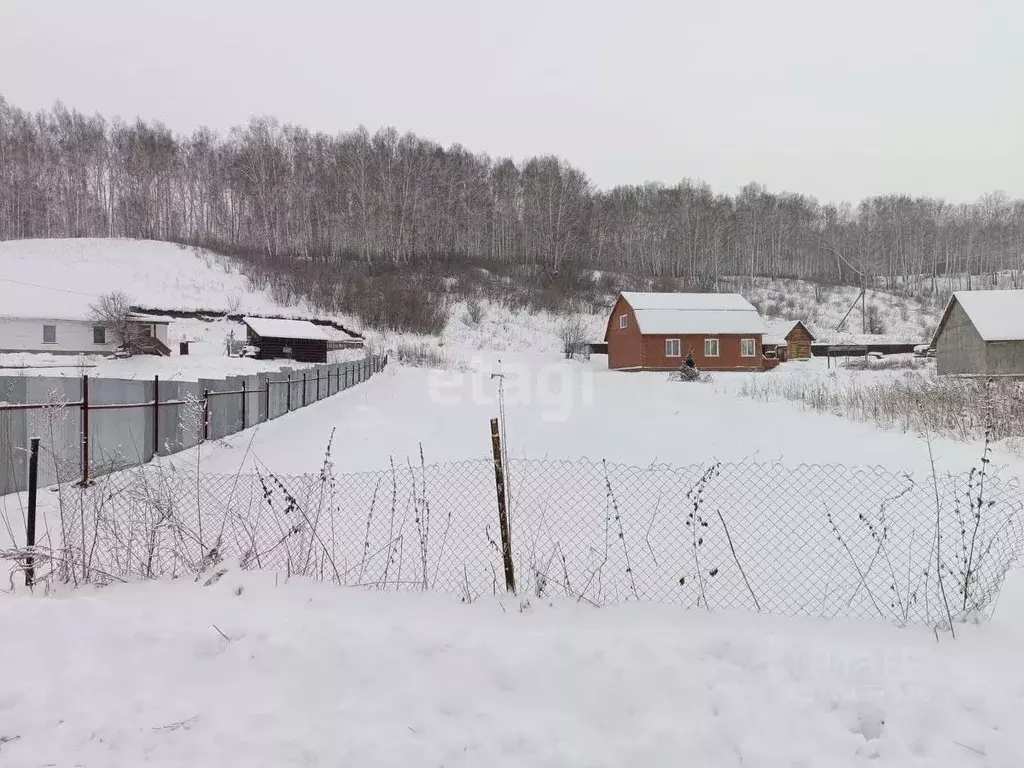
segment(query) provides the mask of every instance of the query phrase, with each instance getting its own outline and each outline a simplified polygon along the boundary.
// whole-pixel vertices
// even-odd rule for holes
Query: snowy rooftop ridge
[[[632,307],[642,334],[763,334],[765,329],[763,321],[755,308],[738,293],[662,293],[622,292],[622,297]]]
[[[724,311],[756,311],[755,307],[738,293],[686,293],[664,292],[622,292],[622,296],[634,310],[656,310],[701,311],[711,310]]]
[[[944,325],[954,301],[959,303],[984,341],[1024,341],[1024,290],[975,290],[973,291],[956,291],[950,299],[940,321],[935,337]]]
[[[306,320],[277,319],[250,317],[243,317],[243,322],[253,330],[258,335],[265,338],[280,338],[302,340],[329,341],[330,339],[322,328]]]

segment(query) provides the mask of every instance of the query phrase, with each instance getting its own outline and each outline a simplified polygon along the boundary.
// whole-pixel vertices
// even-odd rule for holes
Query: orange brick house
[[[613,369],[636,370],[667,370],[679,368],[691,352],[697,368],[704,370],[763,370],[774,365],[777,361],[766,362],[762,348],[762,337],[766,328],[756,309],[739,294],[720,294],[622,292],[615,302],[606,329],[609,367]]]

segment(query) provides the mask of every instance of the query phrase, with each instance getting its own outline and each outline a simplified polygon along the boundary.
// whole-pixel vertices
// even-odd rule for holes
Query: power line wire
[[[24,286],[44,289],[52,291],[84,296],[91,298],[100,298],[97,295],[69,289],[60,288],[27,282],[6,278],[0,278],[0,282],[4,282]]]

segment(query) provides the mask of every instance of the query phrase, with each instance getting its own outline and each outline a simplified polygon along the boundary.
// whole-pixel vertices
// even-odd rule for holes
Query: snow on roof
[[[933,339],[933,344],[945,323],[954,301],[959,303],[984,341],[1024,341],[1024,290],[977,290],[977,291],[955,291],[947,305]]]
[[[798,324],[802,324],[802,321],[780,319],[767,322],[763,342],[764,344],[787,345],[787,338],[789,334]]]
[[[168,324],[174,321],[173,317],[143,313],[131,312],[128,316],[129,320],[140,322],[162,324]]]
[[[733,311],[756,311],[754,307],[738,293],[689,293],[623,292],[622,295],[634,310],[671,310],[694,311],[714,310]]]
[[[621,297],[633,308],[641,334],[745,334],[763,334],[765,325],[754,307],[739,294],[654,293],[624,292]]]
[[[305,320],[271,319],[266,318],[244,317],[243,322],[251,328],[257,335],[267,338],[282,338],[289,339],[326,341],[330,339],[321,327]]]

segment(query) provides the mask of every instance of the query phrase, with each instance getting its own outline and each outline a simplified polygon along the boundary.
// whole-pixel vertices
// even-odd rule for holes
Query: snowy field
[[[498,414],[497,380],[491,374],[504,373],[508,452],[519,458],[587,458],[633,464],[703,464],[715,461],[779,461],[785,464],[832,463],[854,466],[879,465],[894,472],[929,472],[927,444],[918,436],[809,412],[790,402],[761,403],[742,397],[738,392],[747,376],[826,375],[824,360],[787,363],[768,374],[716,373],[708,384],[684,384],[670,380],[668,373],[624,373],[607,370],[605,357],[594,355],[589,362],[565,361],[550,355],[502,355],[480,355],[469,358],[471,371],[437,371],[393,365],[366,384],[289,416],[204,448],[203,463],[208,472],[229,473],[260,463],[284,475],[318,471],[332,429],[338,429],[332,456],[339,473],[386,468],[390,460],[418,459],[421,444],[428,462],[453,461],[490,455],[488,420]],[[933,447],[941,470],[966,471],[978,463],[982,446],[936,438]],[[997,454],[992,463],[1024,476],[1024,466],[1017,455]],[[896,372],[844,372],[840,375],[874,377],[900,374]],[[186,452],[178,458],[191,466],[196,459]]]
[[[991,625],[959,627],[956,641],[925,629],[900,630],[877,623],[792,620],[634,604],[601,609],[566,601],[487,599],[467,605],[439,595],[375,593],[327,587],[273,573],[231,570],[209,587],[186,579],[90,589],[43,598],[17,595],[0,600],[0,624],[15,631],[0,632],[0,654],[8,661],[0,704],[0,763],[6,767],[134,768],[139,765],[274,768],[289,766],[680,766],[948,766],[1014,768],[1024,763],[1019,727],[1024,711],[1024,582],[1014,579]]]
[[[520,583],[528,597],[498,599],[475,589],[468,604],[455,595],[366,591],[311,583],[264,564],[264,571],[225,564],[225,574],[206,587],[190,578],[28,594],[14,574],[0,603],[0,654],[9,661],[5,686],[0,686],[0,766],[1006,766],[1024,765],[1018,722],[1024,713],[1024,575],[1013,571],[991,623],[957,625],[957,639],[925,628],[897,629],[885,621],[791,619],[636,602],[599,609],[551,588],[538,598],[529,571],[528,535],[516,540]],[[449,362],[449,371],[394,364],[370,381],[285,417],[160,461],[150,471],[178,468],[175,483],[191,487],[190,472],[231,474],[269,469],[282,475],[318,473],[333,433],[330,459],[337,474],[474,459],[480,506],[458,505],[492,518],[489,420],[499,413],[498,386],[504,389],[505,441],[515,469],[529,460],[579,457],[649,468],[651,464],[710,465],[713,461],[878,466],[923,477],[931,470],[923,439],[830,415],[818,415],[790,402],[761,402],[741,395],[751,377],[836,377],[861,381],[900,375],[900,371],[837,371],[833,375],[822,360],[787,363],[769,374],[715,373],[707,384],[679,384],[665,374],[608,372],[606,358],[565,362],[558,354],[557,317],[488,305],[481,319],[454,305],[448,328],[438,338],[370,334],[378,349],[424,344]],[[165,306],[169,288],[177,305],[216,309],[241,297],[241,310],[281,312],[268,295],[247,293],[247,281],[214,259],[150,243],[40,242],[27,246],[0,243],[0,277],[43,283],[42,269],[61,273],[58,294],[85,306],[108,284],[90,275],[101,248],[105,262],[126,277],[121,287],[139,302]],[[262,364],[219,354],[232,323],[185,321],[170,329],[172,342],[184,337],[194,342],[192,359],[97,361],[92,375],[189,378]],[[754,504],[732,529],[757,589],[777,588],[795,550],[776,530],[759,537],[763,523]],[[606,519],[606,496],[598,476],[585,490],[569,477],[533,486],[550,499],[576,499],[568,522],[588,536]],[[939,471],[964,472],[978,465],[982,446],[935,438],[932,446]],[[0,547],[24,541],[24,494],[0,499]],[[884,311],[894,337],[918,340],[930,310],[904,312],[897,302]],[[56,493],[41,492],[40,542],[54,543],[58,515]],[[1024,478],[1024,458],[998,448],[991,469]],[[391,550],[362,546],[371,539],[363,505],[349,539],[376,557]],[[650,548],[662,569],[667,555],[679,558],[678,530]],[[819,323],[829,324],[847,298],[840,293],[820,306]],[[801,561],[788,576],[817,591],[816,572]],[[723,556],[721,584],[733,576],[721,535],[704,553]],[[679,525],[686,502],[681,498],[664,515],[666,529]],[[431,486],[431,493],[459,501],[464,488]],[[585,317],[592,338],[601,338],[605,316]],[[357,488],[356,478],[337,492],[377,494],[377,487]],[[513,513],[545,500],[513,497]],[[814,508],[784,510],[787,520],[817,514]],[[789,541],[813,542],[806,529],[793,531]],[[630,499],[620,506],[629,541]],[[167,259],[169,272],[152,272],[151,263]],[[154,249],[144,269],[137,248]],[[838,575],[850,570],[848,563],[824,569]],[[39,280],[24,280],[24,269],[38,269]],[[816,500],[845,493],[838,486]]]

